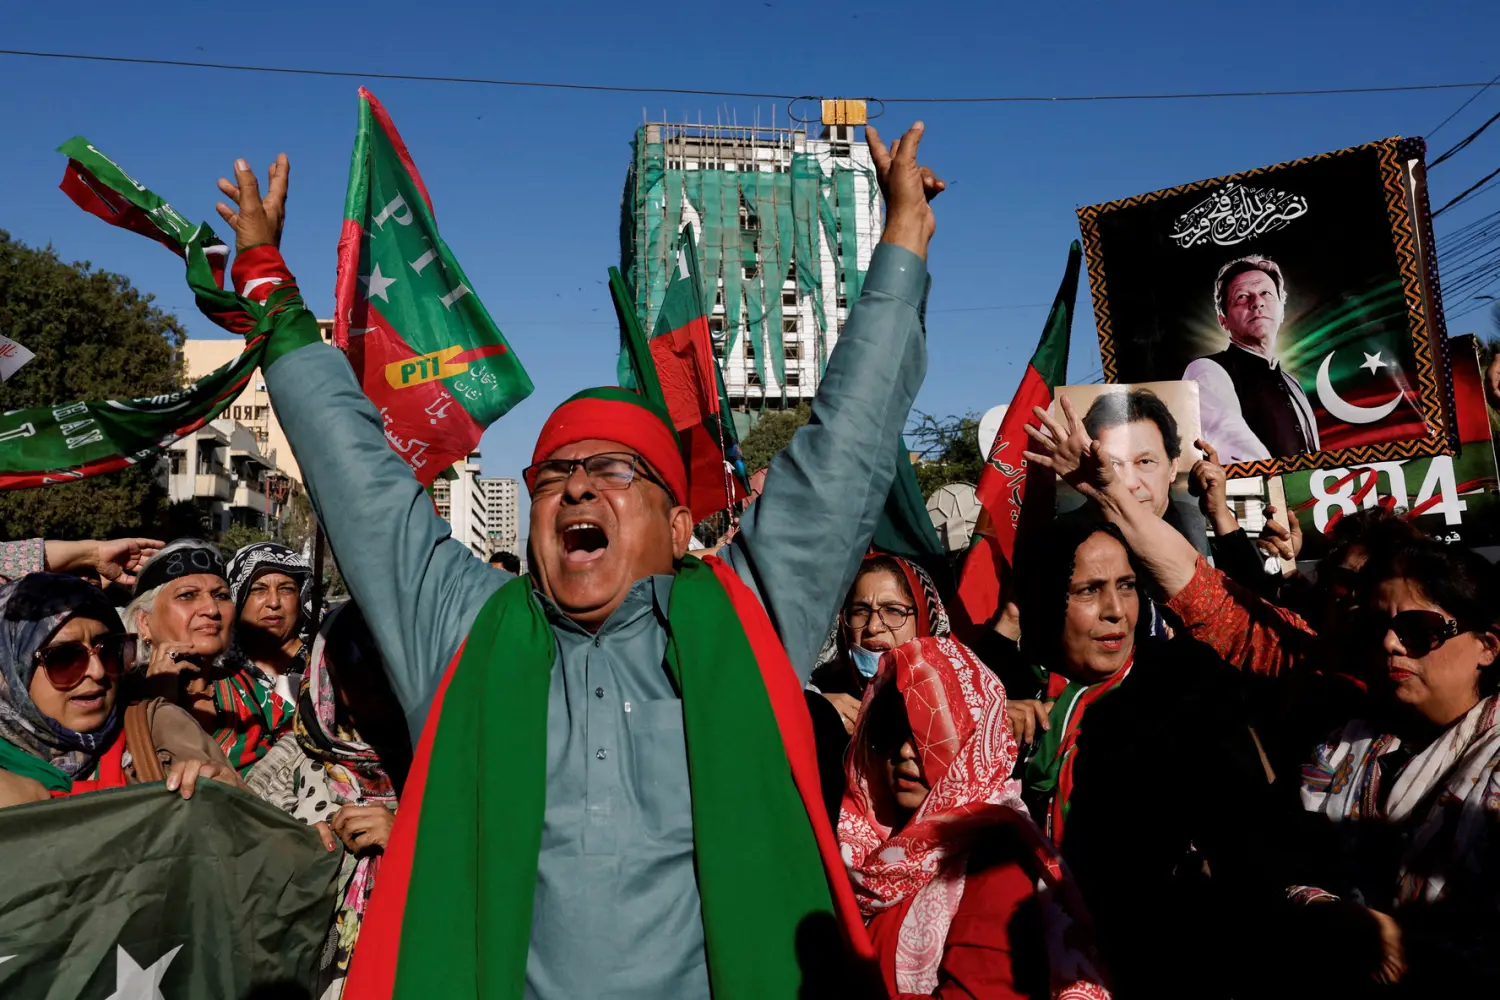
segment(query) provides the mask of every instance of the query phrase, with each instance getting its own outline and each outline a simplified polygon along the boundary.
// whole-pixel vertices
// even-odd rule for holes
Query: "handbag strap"
[[[163,781],[165,777],[152,737],[148,720],[147,702],[134,702],[126,708],[124,715],[124,726],[127,748],[131,751],[133,767],[138,780],[143,783]]]

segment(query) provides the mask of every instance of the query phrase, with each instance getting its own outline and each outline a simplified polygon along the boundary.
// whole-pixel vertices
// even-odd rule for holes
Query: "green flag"
[[[475,449],[485,428],[531,394],[534,386],[439,233],[431,199],[408,150],[385,109],[368,90],[360,88],[358,124],[338,252],[334,342],[346,352],[364,390],[383,416],[387,440],[411,467],[424,485]]]
[[[189,801],[155,783],[0,810],[0,854],[10,859],[0,896],[0,996],[54,1000],[176,1000],[310,995],[318,959],[332,923],[339,855],[325,851],[312,829],[243,792],[204,780]]]
[[[222,287],[228,249],[206,224],[191,225],[162,198],[144,186],[84,138],[76,136],[58,149],[70,158],[60,188],[81,208],[116,226],[147,236],[185,259],[187,279],[201,310],[218,324],[249,339],[239,357],[195,383],[169,394],[128,400],[61,401],[51,406],[11,411],[0,416],[0,489],[28,488],[71,481],[116,471],[158,455],[160,450],[219,415],[265,358],[266,338],[257,335],[257,326],[285,303],[285,295],[258,304]]]

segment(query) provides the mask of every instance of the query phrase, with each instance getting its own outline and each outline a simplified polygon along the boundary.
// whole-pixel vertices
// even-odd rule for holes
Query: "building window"
[[[755,347],[753,341],[747,337],[744,342],[744,355],[747,360],[755,358]]]
[[[847,310],[848,306],[847,297],[843,295],[838,295],[836,303],[836,308],[839,310]]]
[[[789,371],[785,373],[784,384],[787,387],[800,387],[800,372]]]
[[[722,341],[725,337],[725,317],[721,315],[715,315],[708,318],[708,327],[711,338],[715,341]]]
[[[784,344],[785,359],[790,360],[801,360],[801,344],[796,342]]]
[[[269,414],[269,407],[265,405],[258,405],[254,407],[255,413],[254,419],[258,421],[262,421],[267,419]]]
[[[173,451],[169,453],[170,457],[170,475],[180,475],[184,472],[185,458],[184,453],[177,451]]]
[[[746,383],[749,386],[761,386],[762,382],[759,373],[752,371],[747,372]]]
[[[760,269],[759,261],[744,265],[743,274],[746,279],[753,279],[759,276]]]
[[[783,290],[782,303],[784,308],[796,308],[798,303],[798,292],[794,290]]]
[[[799,326],[799,320],[795,317],[783,318],[782,325],[782,330],[783,334],[794,334],[798,332]]]
[[[741,229],[748,231],[755,231],[760,229],[760,223],[757,215],[752,211],[742,202],[739,209],[739,216]]]

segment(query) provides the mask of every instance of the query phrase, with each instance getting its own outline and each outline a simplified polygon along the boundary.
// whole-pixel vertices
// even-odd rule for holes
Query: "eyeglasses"
[[[106,675],[112,678],[120,676],[126,665],[135,661],[136,651],[136,636],[127,634],[110,634],[99,637],[93,644],[80,641],[70,641],[58,643],[37,650],[34,656],[36,663],[45,670],[50,684],[59,691],[71,690],[81,684],[88,672],[92,655],[98,657]]]
[[[841,613],[841,619],[850,630],[860,630],[868,626],[873,615],[889,630],[893,632],[901,628],[916,613],[914,608],[893,604],[874,608],[857,605],[848,609]]]
[[[638,476],[661,487],[671,495],[671,491],[645,467],[644,460],[641,455],[622,453],[602,453],[578,459],[549,459],[526,468],[523,473],[530,497],[536,499],[561,493],[577,468],[582,466],[591,485],[598,490],[627,490]]]
[[[1451,639],[1467,631],[1459,622],[1434,611],[1426,610],[1408,610],[1386,618],[1372,616],[1370,631],[1382,637],[1388,632],[1394,632],[1408,657],[1419,658],[1438,648]]]

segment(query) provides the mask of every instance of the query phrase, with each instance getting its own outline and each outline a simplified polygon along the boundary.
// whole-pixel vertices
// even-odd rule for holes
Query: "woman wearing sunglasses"
[[[1302,906],[1276,928],[1287,933],[1284,947],[1267,955],[1279,996],[1493,996],[1500,987],[1500,671],[1500,588],[1494,567],[1471,551],[1429,540],[1387,541],[1370,552],[1357,580],[1362,627],[1351,633],[1347,656],[1368,663],[1373,710],[1326,739],[1301,772],[1298,790],[1306,827],[1264,845],[1289,854],[1289,897]],[[1053,425],[1050,437],[1035,435],[1041,462],[1093,498],[1160,584],[1187,634],[1209,645],[1228,662],[1266,681],[1286,681],[1323,667],[1319,635],[1303,619],[1238,587],[1202,560],[1170,527],[1134,502],[1079,428]]]
[[[190,799],[199,780],[210,779],[238,784],[222,753],[184,710],[158,700],[144,707],[139,746],[125,739],[124,706],[119,696],[122,673],[134,662],[134,637],[124,633],[119,617],[100,590],[75,577],[33,573],[0,587],[0,805],[12,805],[120,786],[162,773],[169,788]]]

